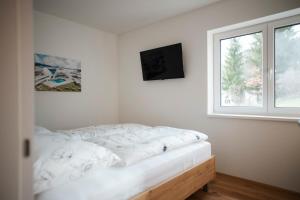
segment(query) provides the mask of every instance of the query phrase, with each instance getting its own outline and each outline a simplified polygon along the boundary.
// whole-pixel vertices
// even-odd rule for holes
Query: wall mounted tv
[[[182,55],[182,47],[181,43],[177,43],[179,44],[175,44],[154,49],[144,51],[140,52],[141,61],[143,76],[143,81],[154,80],[172,79],[177,78],[184,78],[183,64]]]

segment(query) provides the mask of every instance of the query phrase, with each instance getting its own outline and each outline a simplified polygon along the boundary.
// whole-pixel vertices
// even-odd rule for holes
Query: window
[[[226,27],[208,32],[208,38],[208,56],[208,64],[212,69],[208,68],[209,78],[208,76],[209,83],[208,90],[213,90],[213,92],[209,92],[209,113],[218,114],[247,115],[293,118],[300,117],[300,16],[294,16],[275,20],[271,17],[272,21],[265,18],[262,20],[257,20],[259,23],[252,22],[239,25],[233,25],[234,28]]]
[[[262,43],[263,38],[262,35],[262,31],[257,33],[252,33],[247,35],[234,37],[233,38],[223,39],[220,41],[221,55],[221,106],[248,106],[261,107],[263,106],[262,101],[263,76],[262,49],[263,48]]]

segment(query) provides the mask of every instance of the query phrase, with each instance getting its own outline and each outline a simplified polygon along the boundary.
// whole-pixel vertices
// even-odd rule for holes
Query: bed
[[[207,183],[215,178],[215,158],[211,154],[211,144],[204,140],[203,141],[195,142],[185,146],[167,151],[161,154],[151,156],[148,158],[140,160],[127,166],[119,167],[114,167],[100,168],[89,173],[73,181],[53,187],[44,191],[40,192],[35,195],[35,200],[64,200],[68,199],[77,200],[88,200],[111,199],[122,200],[129,199],[138,200],[167,199],[178,200],[186,198],[199,189],[205,187]],[[90,133],[87,129],[77,132],[77,135],[86,135]],[[68,130],[65,134],[71,134]],[[71,131],[72,135],[75,132]]]

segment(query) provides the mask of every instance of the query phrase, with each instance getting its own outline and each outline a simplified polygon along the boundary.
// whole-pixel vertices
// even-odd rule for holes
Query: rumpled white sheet
[[[79,137],[85,140],[99,145],[109,149],[115,153],[121,158],[123,163],[122,166],[129,166],[139,161],[165,152],[197,142],[207,140],[208,136],[197,131],[182,129],[161,126],[153,127],[131,124],[124,124],[122,125],[110,125],[84,128],[65,131],[60,131],[75,137]],[[88,134],[89,136],[85,135],[84,133]]]
[[[78,129],[64,131],[60,131],[55,133],[44,131],[36,134],[36,143],[39,144],[36,153],[37,159],[34,164],[34,190],[35,194],[72,181],[84,176],[97,168],[102,168],[128,166],[148,158],[194,143],[203,141],[207,139],[207,135],[196,131],[159,126],[160,127],[152,127],[136,124],[119,124],[115,125],[108,125],[94,126]]]
[[[36,200],[126,200],[130,199],[137,194],[146,190],[153,186],[158,184],[175,176],[205,161],[211,157],[211,145],[207,142],[203,142],[195,143],[182,148],[179,148],[144,160],[128,167],[108,168],[103,168],[96,170],[77,180],[59,186],[36,195]]]
[[[92,143],[81,140],[71,138],[65,135],[56,133],[35,134],[35,141],[38,145],[34,149],[37,158],[34,164],[34,193],[36,194],[62,184],[70,182],[83,176],[94,170],[115,166],[121,163],[121,159],[115,154],[108,149]]]

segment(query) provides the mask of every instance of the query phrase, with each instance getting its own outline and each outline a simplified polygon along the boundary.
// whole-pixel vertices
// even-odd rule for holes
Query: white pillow
[[[64,145],[65,143],[66,142],[74,138],[72,138],[68,136],[63,134],[57,133],[52,132],[46,129],[41,127],[41,129],[39,128],[38,130],[36,127],[36,131],[33,138],[33,160],[35,161],[41,157],[42,156],[46,156],[56,149],[60,146]]]
[[[130,132],[144,129],[148,129],[152,127],[148,126],[147,126],[139,124],[130,123],[127,123],[123,124],[108,124],[95,126],[91,126],[80,128],[68,130],[58,130],[57,132],[65,134],[73,138],[81,139],[84,140],[88,140],[96,137],[105,135],[109,134],[110,135],[123,132]]]
[[[90,127],[85,127],[81,128],[66,130],[57,130],[58,133],[62,133],[71,137],[74,139],[80,139],[85,140],[91,138],[96,137],[97,133],[97,131],[96,127],[92,126],[88,126]]]
[[[35,131],[34,129],[35,134],[48,134],[53,133],[51,131],[43,127],[39,126],[35,126]]]
[[[83,141],[76,141],[70,140],[47,156],[42,157],[34,163],[34,192],[35,194],[68,182],[77,179],[90,172],[101,167],[107,167],[116,166],[121,163],[121,159],[115,154],[109,150],[105,148],[95,144],[89,142]]]

